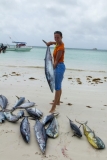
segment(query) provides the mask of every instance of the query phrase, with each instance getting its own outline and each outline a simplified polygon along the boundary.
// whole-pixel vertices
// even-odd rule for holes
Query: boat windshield
[[[19,47],[24,46],[26,45],[26,42],[17,42],[13,41],[12,43],[16,43],[16,47],[17,47],[21,48]]]

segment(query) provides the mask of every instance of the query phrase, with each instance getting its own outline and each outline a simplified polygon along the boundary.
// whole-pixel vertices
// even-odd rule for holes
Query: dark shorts
[[[64,63],[58,63],[58,64],[54,71],[55,77],[55,90],[61,90],[61,86],[63,78],[63,76],[65,71],[65,67]]]

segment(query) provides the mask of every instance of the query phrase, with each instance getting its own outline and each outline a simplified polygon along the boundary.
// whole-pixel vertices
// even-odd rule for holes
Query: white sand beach
[[[95,132],[97,136],[101,138],[107,147],[107,72],[82,71],[76,70],[66,70],[64,77],[63,84],[63,91],[61,99],[62,103],[56,108],[56,112],[61,113],[57,119],[59,124],[59,137],[55,139],[48,139],[47,143],[46,156],[42,155],[36,140],[34,132],[34,127],[35,121],[29,120],[30,124],[31,136],[31,140],[29,144],[25,143],[20,133],[20,125],[21,119],[16,123],[14,124],[7,121],[0,125],[0,159],[3,160],[31,160],[36,159],[40,160],[44,159],[51,160],[66,160],[64,159],[73,160],[107,160],[107,148],[102,150],[97,150],[92,147],[87,140],[84,134],[82,138],[72,137],[73,133],[70,127],[69,122],[66,116],[67,116],[78,126],[80,125],[74,121],[75,119],[81,122],[88,121],[88,126]],[[0,93],[8,98],[9,104],[7,109],[11,109],[17,100],[16,95],[20,97],[23,96],[28,100],[35,102],[37,106],[36,107],[44,112],[44,116],[48,115],[51,107],[50,102],[52,102],[54,95],[50,90],[47,82],[45,77],[44,68],[36,68],[18,67],[10,66],[12,67],[0,66]],[[81,125],[81,130],[83,134],[83,129]],[[14,113],[18,111],[17,109]]]

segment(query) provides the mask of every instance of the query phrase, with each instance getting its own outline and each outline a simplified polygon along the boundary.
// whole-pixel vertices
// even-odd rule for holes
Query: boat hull
[[[33,48],[31,47],[19,47],[21,48],[9,47],[11,48],[7,48],[6,51],[20,51],[18,52],[23,51],[25,51],[26,52],[31,50]]]
[[[15,48],[7,48],[6,51],[15,51]]]
[[[24,48],[20,47],[22,48],[15,48],[15,51],[29,51],[33,48],[31,47],[24,47],[26,48],[22,47]]]

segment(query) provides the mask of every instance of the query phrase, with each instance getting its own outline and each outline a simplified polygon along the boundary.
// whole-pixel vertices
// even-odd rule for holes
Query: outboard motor
[[[2,50],[3,53],[5,53],[7,46],[5,46],[2,44],[0,48],[0,54]]]

